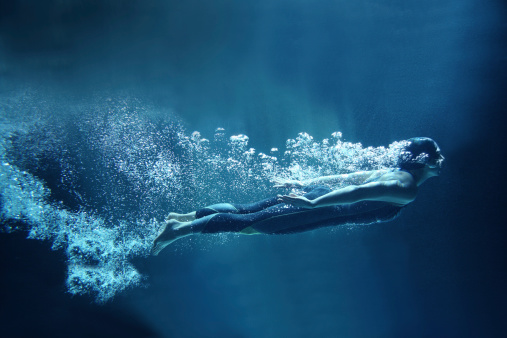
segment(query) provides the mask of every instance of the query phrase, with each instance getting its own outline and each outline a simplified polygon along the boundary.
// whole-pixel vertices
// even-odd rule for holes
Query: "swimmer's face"
[[[435,176],[439,175],[443,165],[445,159],[443,155],[441,153],[439,148],[437,148],[437,158],[433,161],[428,164],[427,167]]]

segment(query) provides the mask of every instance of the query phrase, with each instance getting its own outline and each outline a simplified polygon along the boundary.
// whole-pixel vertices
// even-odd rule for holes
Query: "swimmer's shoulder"
[[[391,187],[392,195],[396,198],[392,202],[393,205],[399,206],[403,206],[408,204],[412,202],[416,198],[418,191],[417,183],[413,176],[409,172],[400,170],[394,170],[381,176],[376,182],[385,182]]]
[[[402,170],[394,170],[387,172],[380,176],[377,182],[397,180],[402,186],[409,187],[417,187],[416,181],[415,180],[413,176],[409,172]]]

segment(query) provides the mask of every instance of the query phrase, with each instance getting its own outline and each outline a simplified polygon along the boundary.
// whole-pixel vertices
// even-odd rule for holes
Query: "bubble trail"
[[[116,226],[106,223],[103,218],[89,214],[83,211],[75,213],[57,207],[48,202],[49,192],[42,182],[24,171],[20,170],[6,161],[3,144],[0,143],[0,162],[1,218],[4,232],[20,230],[12,225],[17,221],[26,224],[28,231],[28,238],[32,239],[53,241],[52,250],[64,250],[67,256],[68,274],[66,283],[70,294],[94,294],[98,302],[104,302],[113,297],[116,293],[133,286],[140,285],[142,276],[128,260],[134,256],[147,256],[158,227],[155,220],[149,222],[137,221],[135,225],[140,235],[127,234],[127,225],[124,221]]]
[[[247,135],[230,135],[221,127],[208,139],[196,131],[188,133],[172,115],[158,114],[150,107],[132,98],[96,100],[92,104],[76,108],[68,120],[53,120],[53,105],[39,107],[35,114],[25,100],[12,100],[0,115],[0,214],[3,233],[27,229],[28,238],[51,241],[53,250],[64,250],[68,267],[66,284],[70,294],[93,295],[97,302],[106,302],[122,291],[142,284],[144,278],[130,261],[135,257],[149,256],[152,243],[162,226],[156,219],[162,220],[170,211],[187,212],[209,204],[230,201],[238,203],[250,202],[279,193],[270,181],[275,177],[302,180],[321,176],[394,167],[404,142],[395,142],[388,147],[364,147],[359,143],[344,142],[340,132],[333,133],[330,138],[317,142],[309,133],[300,133],[296,138],[287,140],[285,151],[273,148],[266,154],[249,147]],[[22,121],[5,117],[11,115],[6,109],[15,110],[30,117]],[[35,98],[33,104],[42,100]]]

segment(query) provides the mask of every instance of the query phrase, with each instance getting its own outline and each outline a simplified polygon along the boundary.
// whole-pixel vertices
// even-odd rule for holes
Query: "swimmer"
[[[390,221],[396,218],[404,207],[416,198],[418,187],[429,178],[439,175],[444,159],[436,142],[426,137],[408,139],[408,145],[401,151],[396,168],[381,170],[365,171],[342,175],[325,176],[304,181],[281,179],[273,179],[274,187],[290,188],[295,187],[304,188],[305,194],[299,196],[295,194],[281,195],[251,204],[238,204],[222,203],[209,206],[187,214],[170,213],[166,219],[165,227],[153,243],[152,254],[157,255],[172,242],[184,237],[197,234],[232,232],[243,234],[286,234],[304,232],[324,227],[348,224],[361,225]],[[347,185],[343,188],[333,190],[318,184],[335,183]]]

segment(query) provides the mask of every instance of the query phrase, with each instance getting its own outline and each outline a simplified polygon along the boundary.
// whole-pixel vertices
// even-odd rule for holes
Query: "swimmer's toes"
[[[153,256],[157,256],[165,247],[164,242],[159,241],[155,241],[155,242],[152,248],[151,253]]]
[[[158,256],[161,251],[165,248],[165,246],[161,244],[158,244],[152,251],[152,255],[157,256]]]
[[[159,244],[158,243],[154,243],[154,244],[151,251],[151,255],[156,256],[157,256],[160,251],[159,246]]]

